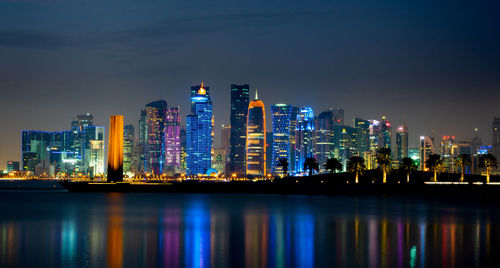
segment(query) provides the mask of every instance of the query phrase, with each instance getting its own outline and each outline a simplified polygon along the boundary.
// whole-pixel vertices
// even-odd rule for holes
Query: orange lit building
[[[263,102],[259,99],[256,91],[255,100],[251,101],[248,110],[246,144],[246,175],[266,175],[266,139],[265,116],[265,110]]]
[[[119,182],[123,181],[123,115],[113,115],[110,119],[109,139],[108,154],[108,182]]]

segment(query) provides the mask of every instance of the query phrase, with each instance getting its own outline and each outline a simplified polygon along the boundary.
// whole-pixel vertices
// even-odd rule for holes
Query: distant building
[[[290,160],[295,158],[291,153],[291,142],[295,143],[295,128],[298,108],[283,104],[271,105],[273,135],[272,164],[272,173],[279,175],[283,174],[283,168],[277,164],[279,164],[279,159],[286,158],[289,164],[289,169],[294,166],[294,162]]]
[[[263,102],[259,99],[256,91],[256,95],[254,100],[250,102],[248,109],[248,115],[246,137],[246,175],[266,175],[266,129],[265,110]]]
[[[148,133],[148,140],[149,166],[148,171],[151,171],[155,175],[163,173],[163,170],[165,161],[164,148],[165,150],[164,138],[165,122],[167,107],[167,102],[163,100],[152,102],[146,105],[146,118]]]
[[[304,163],[307,158],[314,158],[315,154],[315,118],[313,110],[311,107],[301,107],[297,116],[295,130],[295,142],[293,150],[295,151],[295,166],[293,170],[294,174],[299,174],[304,172]]]
[[[440,146],[441,148],[440,153],[443,160],[443,170],[446,172],[453,172],[457,171],[455,167],[455,160],[456,158],[459,154],[459,149],[455,136],[443,136],[441,142]]]
[[[333,118],[333,123],[336,125],[344,125],[344,110],[341,108],[334,108],[336,109],[331,109]]]
[[[80,171],[86,174],[90,177],[93,177],[98,174],[104,174],[104,140],[105,130],[103,126],[84,126],[83,141],[83,156],[83,165]]]
[[[355,142],[356,153],[360,156],[362,156],[364,152],[370,151],[370,121],[359,118],[354,118]]]
[[[395,161],[398,165],[401,164],[402,159],[406,157],[408,157],[408,126],[405,124],[399,126],[396,130],[396,144]]]
[[[337,160],[343,164],[343,170],[345,171],[347,166],[347,162],[350,157],[357,155],[356,150],[356,132],[354,128],[350,126],[342,125],[334,125],[334,155]]]
[[[123,172],[126,174],[130,175],[135,172],[133,172],[134,147],[135,135],[135,129],[133,125],[126,125],[124,126],[123,137]]]
[[[180,130],[181,126],[180,125],[181,121],[180,114],[180,107],[173,107],[168,109],[166,113],[165,126],[165,165],[167,170],[171,171],[176,172],[180,170],[181,162],[181,149]]]
[[[76,120],[72,121],[71,124],[71,130],[75,130],[78,131],[83,132],[85,127],[92,126],[93,126],[93,115],[89,113],[84,113],[86,114],[78,114]]]
[[[249,84],[239,85],[231,84],[231,106],[230,123],[231,127],[230,132],[230,140],[229,169],[230,173],[245,174],[245,163],[246,155],[245,157],[246,150],[245,146],[246,140],[247,120],[247,116],[249,104]]]
[[[477,154],[481,147],[482,146],[483,146],[481,138],[479,137],[479,133],[478,128],[475,128],[473,134],[473,136],[471,140],[471,143],[473,154]]]
[[[315,155],[320,167],[320,173],[325,171],[324,165],[328,159],[334,157],[334,133],[333,126],[334,126],[332,109],[322,112],[316,117],[315,122],[315,129],[316,134],[315,139]]]
[[[230,148],[230,142],[231,130],[231,126],[229,125],[222,125],[221,128],[221,148],[226,150],[229,154]]]
[[[212,167],[216,170],[218,174],[222,174],[225,173],[226,167],[226,155],[227,151],[222,148],[220,148],[214,150],[215,154],[213,164],[212,162]]]
[[[492,140],[493,154],[496,158],[498,163],[499,169],[500,167],[500,118],[495,117],[492,124]]]
[[[148,150],[149,148],[148,139],[148,135],[147,114],[146,109],[142,109],[140,114],[140,118],[138,122],[139,129],[137,145],[136,154],[136,158],[139,160],[136,167],[137,173],[144,173],[148,172],[150,167],[149,160],[149,154]]]
[[[273,132],[271,131],[267,131],[266,134],[266,171],[269,175],[271,173],[272,169],[272,162],[273,148]]]
[[[202,84],[191,98],[192,108],[191,114],[187,116],[186,127],[186,171],[188,175],[204,174],[211,168],[212,146],[212,103],[207,91]]]
[[[420,162],[419,163],[419,167],[421,171],[428,171],[428,168],[425,163],[428,158],[429,155],[434,153],[434,141],[432,138],[425,136],[420,136],[420,149],[419,158]]]
[[[7,164],[7,172],[15,172],[20,171],[20,165],[19,161],[8,161]]]
[[[376,120],[369,120],[370,123],[369,128],[369,135],[370,147],[370,151],[375,152],[380,146],[380,139],[379,139],[381,131],[381,126],[380,121]]]
[[[392,134],[392,130],[391,125],[388,119],[384,116],[383,115],[380,125],[379,148],[386,148],[391,149]]]
[[[23,164],[22,162],[23,171],[30,171],[34,173],[36,169],[37,165],[48,170],[50,161],[50,154],[49,154],[51,142],[51,134],[50,132],[30,130],[23,130],[22,133],[22,154]]]

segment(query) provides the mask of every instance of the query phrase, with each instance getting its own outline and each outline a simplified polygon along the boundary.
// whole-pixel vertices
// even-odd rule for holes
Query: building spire
[[[256,88],[255,95],[255,100],[258,100],[258,92]]]

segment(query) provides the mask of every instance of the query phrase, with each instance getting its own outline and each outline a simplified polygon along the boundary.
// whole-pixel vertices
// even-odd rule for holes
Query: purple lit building
[[[165,161],[164,138],[166,112],[167,110],[167,102],[163,100],[152,102],[146,105],[146,117],[148,138],[149,165],[148,169],[154,174],[162,174]]]
[[[180,108],[178,107],[173,107],[166,110],[165,125],[165,166],[167,170],[173,170],[175,171],[180,169],[181,155],[180,123],[181,119],[179,114]]]

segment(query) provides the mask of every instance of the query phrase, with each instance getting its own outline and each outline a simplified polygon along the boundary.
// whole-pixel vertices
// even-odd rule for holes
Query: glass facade
[[[315,152],[320,168],[321,172],[325,171],[323,164],[327,162],[326,161],[334,156],[334,143],[333,120],[333,115],[332,110],[328,110],[320,113],[317,117],[315,121],[316,133]]]
[[[167,110],[165,124],[165,163],[167,170],[173,171],[177,171],[180,169],[181,155],[180,126],[181,121],[179,111],[180,113],[180,107],[173,107]]]
[[[298,109],[299,108],[284,104],[271,105],[273,137],[272,148],[273,148],[271,168],[273,174],[283,174],[283,167],[278,166],[280,158],[286,158],[289,163],[289,170],[291,166],[292,168],[295,161],[292,162],[291,146],[295,143],[295,128]]]
[[[154,174],[162,174],[165,161],[164,148],[164,141],[165,119],[167,108],[167,102],[163,100],[152,102],[146,105],[146,118],[148,133],[148,152],[149,164],[150,166],[147,171],[149,171]]]
[[[231,84],[231,106],[230,123],[231,127],[230,134],[230,151],[229,172],[240,174],[245,174],[245,149],[247,125],[247,118],[249,103],[249,84],[239,85]]]
[[[313,110],[311,107],[301,107],[297,116],[295,130],[295,142],[294,146],[295,156],[295,162],[294,173],[297,174],[304,172],[303,165],[306,159],[315,157],[315,149],[314,145],[315,141],[315,127],[314,120],[315,118]]]
[[[257,98],[257,94],[256,97],[249,105],[248,110],[248,115],[246,139],[246,175],[266,175],[266,131],[265,110],[263,102]]]
[[[125,174],[129,174],[133,173],[133,161],[134,147],[135,129],[133,125],[125,125],[124,127],[123,138],[123,170]]]

